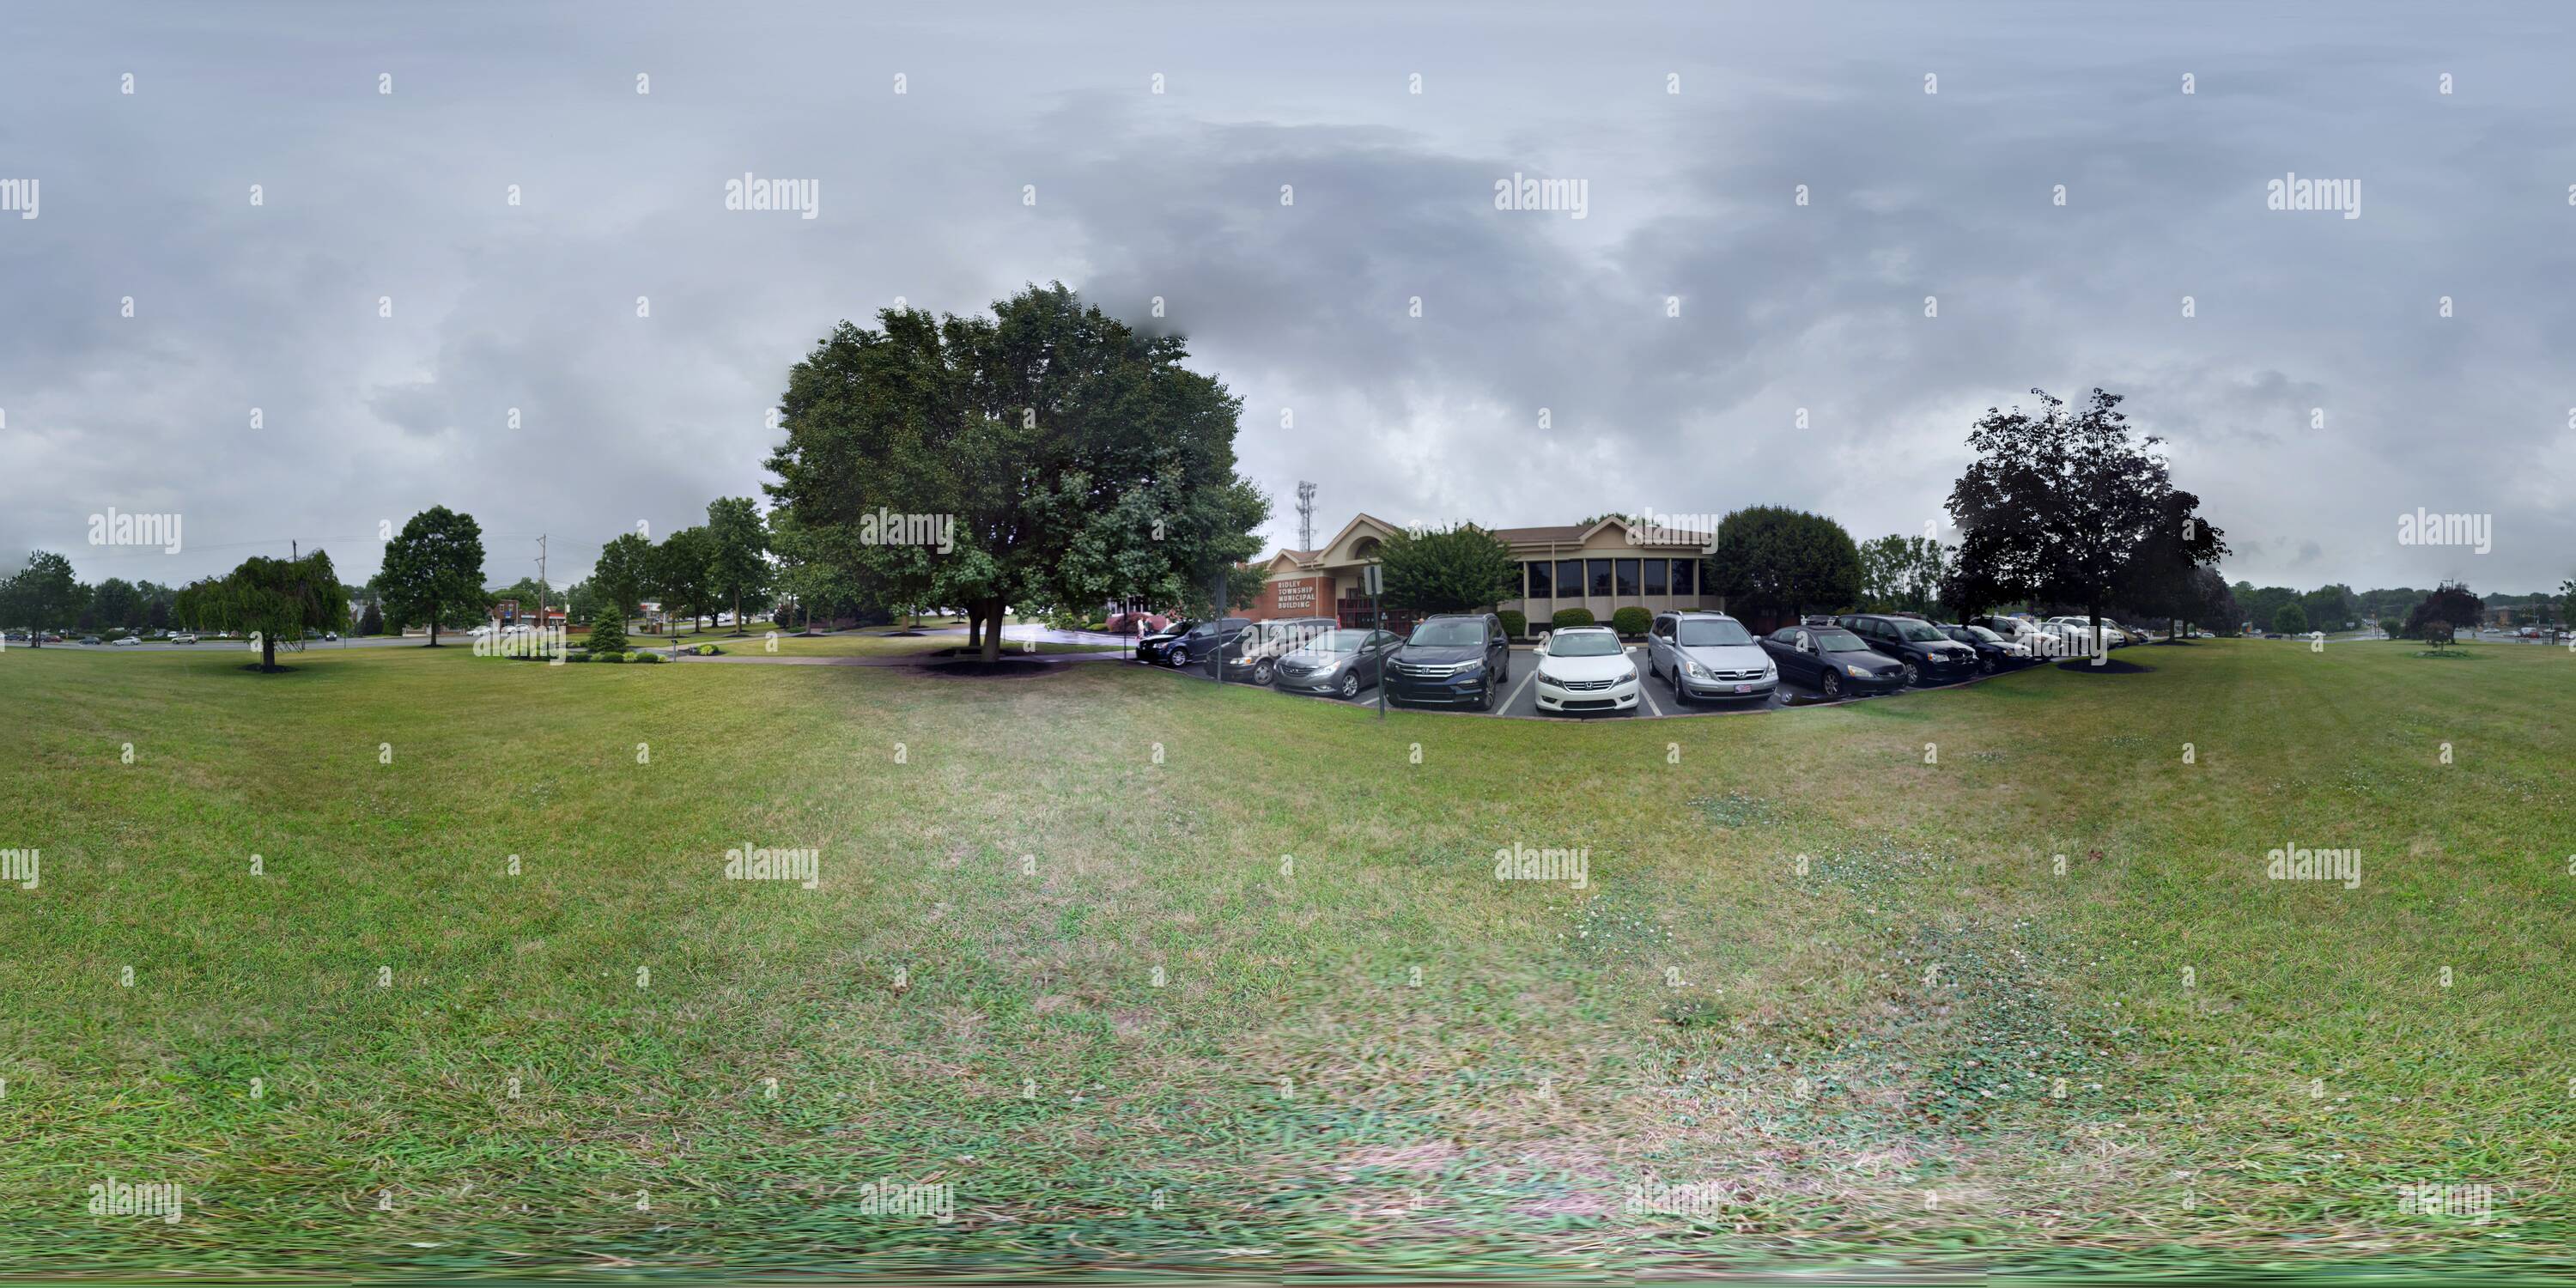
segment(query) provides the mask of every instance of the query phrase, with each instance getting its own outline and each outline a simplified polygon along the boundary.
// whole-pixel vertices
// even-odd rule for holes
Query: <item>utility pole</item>
[[[540,546],[540,554],[537,561],[540,565],[538,613],[538,626],[543,627],[546,623],[545,612],[547,605],[548,584],[546,574],[546,552],[547,534],[542,534],[538,539]]]
[[[1302,481],[1297,484],[1297,510],[1299,517],[1300,549],[1311,552],[1314,548],[1313,505],[1318,486],[1312,482]]]

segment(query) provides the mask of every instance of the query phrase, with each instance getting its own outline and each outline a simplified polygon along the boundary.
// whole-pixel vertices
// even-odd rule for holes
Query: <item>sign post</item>
[[[1218,644],[1211,652],[1209,662],[1211,679],[1223,684],[1223,664],[1227,642],[1222,638],[1223,622],[1228,612],[1227,585],[1227,572],[1221,568],[1215,573],[1212,591],[1212,601],[1214,608]]]
[[[1384,629],[1380,599],[1382,595],[1382,564],[1373,561],[1364,569],[1364,587],[1372,602],[1370,629],[1373,633]],[[1382,723],[1385,716],[1388,658],[1381,652],[1379,669],[1376,678],[1378,718]]]

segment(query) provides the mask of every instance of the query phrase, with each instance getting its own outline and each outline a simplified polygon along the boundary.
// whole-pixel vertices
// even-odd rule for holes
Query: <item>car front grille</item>
[[[1585,692],[1607,690],[1620,681],[1603,679],[1605,680],[1578,680],[1560,681],[1558,686],[1568,691]]]
[[[1293,677],[1302,677],[1313,673],[1317,668],[1301,664],[1283,663],[1277,668],[1280,674]]]
[[[1449,664],[1435,664],[1398,662],[1392,665],[1392,669],[1400,674],[1429,678],[1440,678],[1450,676],[1459,670],[1460,666]]]
[[[1763,671],[1756,669],[1746,669],[1744,670],[1722,670],[1710,672],[1715,680],[1728,682],[1744,682],[1762,679]]]

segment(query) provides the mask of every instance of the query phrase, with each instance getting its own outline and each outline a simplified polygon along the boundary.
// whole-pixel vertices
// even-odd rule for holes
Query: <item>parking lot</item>
[[[1462,707],[1407,706],[1405,710],[1550,720],[1657,718],[1742,714],[1791,707],[1829,705],[1819,692],[1784,679],[1768,699],[1678,702],[1668,681],[1647,676],[1644,646],[1632,645],[1626,651],[1641,675],[1641,701],[1633,711],[1560,715],[1538,711],[1534,689],[1537,670],[1536,647],[1515,644],[1504,698],[1490,713]],[[1354,700],[1319,694],[1285,693],[1281,696],[1373,709],[1379,701],[1374,687],[1364,688]],[[1204,682],[1209,680],[1204,664],[1182,673],[1157,665],[1156,670]],[[1921,685],[1919,689],[1958,687],[1982,676],[1943,685]],[[1843,701],[1870,701],[1867,697],[1853,697]]]

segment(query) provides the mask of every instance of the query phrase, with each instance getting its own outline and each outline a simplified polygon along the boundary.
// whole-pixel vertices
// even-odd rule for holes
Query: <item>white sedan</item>
[[[1540,651],[1535,685],[1537,707],[1541,712],[1634,711],[1639,705],[1641,689],[1638,670],[1611,627],[1569,627],[1554,631]]]

